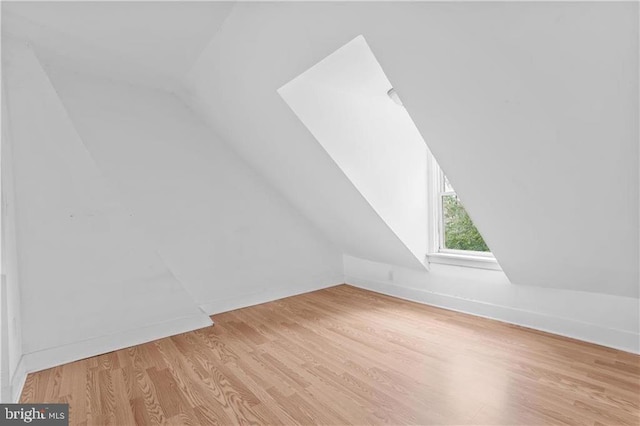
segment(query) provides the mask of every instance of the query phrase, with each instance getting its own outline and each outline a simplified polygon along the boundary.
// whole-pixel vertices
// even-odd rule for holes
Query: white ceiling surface
[[[22,351],[28,353],[165,322],[192,318],[202,327],[212,321],[198,309],[190,295],[135,226],[130,210],[120,202],[119,196],[91,158],[45,72],[29,49],[16,49],[10,58],[4,50],[4,67],[11,124],[13,170],[15,174],[17,243],[20,249],[19,268],[22,321]]]
[[[555,287],[638,297],[638,208],[637,3],[576,3],[299,3],[237,4],[187,78],[190,94],[206,118],[243,156],[268,177],[306,213],[337,239],[348,253],[372,259],[390,257],[391,249],[376,237],[382,229],[374,220],[364,223],[370,209],[356,204],[343,179],[338,179],[310,135],[274,91],[358,35],[362,33],[441,166],[445,171],[513,284]]]
[[[232,9],[238,6],[233,2],[206,3],[202,2],[92,2],[80,3],[72,2],[12,3],[3,2],[3,33],[30,41],[43,64],[69,69],[74,67],[121,81],[173,90],[184,69],[191,68],[198,55],[222,26]],[[297,173],[307,170],[307,182],[311,181],[311,193],[323,194],[309,198],[309,186],[297,186],[298,192],[292,196],[286,187],[278,188],[323,228],[329,238],[354,255],[414,268],[422,266],[344,176],[336,165],[294,117],[289,117],[296,128],[309,143],[305,146],[308,164],[297,163],[302,167]],[[283,84],[280,80],[271,93],[278,99],[280,109],[290,112],[274,90]],[[183,33],[193,34],[198,48],[194,49]],[[277,155],[295,159],[300,155],[280,151]],[[348,220],[344,219],[345,211],[360,212]],[[186,60],[180,50],[192,52]],[[300,206],[301,197],[305,197],[309,204]],[[233,140],[230,145],[240,151]]]
[[[277,3],[263,3],[245,4],[238,3],[208,47],[203,52],[187,79],[185,97],[212,127],[257,170],[277,187],[339,247],[348,253],[358,257],[414,268],[425,268],[381,218],[277,93],[277,89],[356,36],[357,32],[348,37],[338,36],[328,49],[318,53],[306,34],[308,22],[291,15],[293,4]]]
[[[138,84],[152,85],[172,89],[187,72],[221,25],[233,7],[233,2],[112,2],[108,1],[84,2],[2,2],[3,14],[3,33],[28,40],[37,45],[39,55],[49,60],[59,58],[76,63],[78,67],[107,74],[114,78]]]
[[[12,5],[7,9],[92,45],[152,68],[146,80],[178,78],[198,58],[184,80],[186,97],[223,138],[348,253],[357,257],[415,267],[415,259],[373,210],[278,95],[276,90],[358,35],[363,34],[441,166],[449,176],[470,213],[512,282],[638,297],[638,36],[637,3],[246,3],[235,4],[117,3],[95,7],[96,3],[33,5]],[[48,41],[41,32],[34,31],[32,40],[69,57],[83,56],[98,64],[88,49]],[[124,60],[93,69],[122,74]],[[122,31],[114,22],[129,22]],[[202,40],[212,40],[202,51]]]
[[[116,189],[123,203],[132,213],[132,219],[174,275],[199,305],[209,313],[212,305],[230,309],[230,301],[284,288],[303,289],[342,282],[342,252],[328,242],[318,230],[236,155],[173,94],[113,83],[100,77],[73,74],[64,69],[46,67],[46,71],[84,145],[105,177]]]

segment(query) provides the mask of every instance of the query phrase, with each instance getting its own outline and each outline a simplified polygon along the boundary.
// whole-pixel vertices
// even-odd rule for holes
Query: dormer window
[[[459,266],[476,267],[490,269],[500,269],[489,247],[474,224],[450,182],[431,154],[429,154],[429,178],[431,182],[430,188],[431,220],[430,252],[427,256],[428,262],[449,264]]]

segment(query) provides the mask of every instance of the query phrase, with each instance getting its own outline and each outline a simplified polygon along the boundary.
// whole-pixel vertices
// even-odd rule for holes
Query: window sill
[[[477,256],[447,253],[434,253],[426,255],[426,259],[428,263],[442,264],[456,266],[475,268],[494,270],[502,270],[498,263],[494,257]]]

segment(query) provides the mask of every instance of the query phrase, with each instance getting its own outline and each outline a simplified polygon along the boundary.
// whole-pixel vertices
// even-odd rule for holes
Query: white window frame
[[[429,238],[428,253],[425,260],[430,264],[433,263],[449,265],[495,270],[502,270],[491,252],[485,252],[450,249],[444,248],[444,224],[442,200],[444,195],[454,195],[454,192],[444,192],[444,174],[432,155],[429,151],[427,165],[428,178],[429,222]]]

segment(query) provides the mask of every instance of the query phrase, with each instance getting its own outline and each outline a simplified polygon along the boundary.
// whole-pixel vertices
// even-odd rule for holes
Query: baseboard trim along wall
[[[536,312],[513,308],[451,295],[443,294],[421,289],[410,288],[403,286],[350,276],[345,276],[345,282],[356,287],[415,302],[512,324],[605,346],[636,354],[640,353],[640,336],[635,332],[601,326],[597,324]]]
[[[213,323],[206,314],[198,315],[175,319],[115,334],[106,335],[70,344],[42,350],[30,353],[23,354],[19,362],[12,380],[11,396],[14,403],[19,400],[27,375],[31,373],[82,359],[141,344],[174,335],[187,332],[212,325]]]
[[[271,287],[263,291],[253,292],[227,298],[216,300],[199,305],[200,308],[209,315],[212,315],[233,310],[261,304],[288,297],[319,290],[343,284],[345,277],[341,276],[328,280],[323,284],[312,284],[304,287],[286,286],[277,287],[275,288]]]
[[[22,355],[12,379],[10,393],[13,402],[18,402],[28,374],[67,363],[125,348],[209,326],[214,322],[207,316],[214,314],[268,302],[343,284],[343,276],[341,275],[319,284],[314,284],[303,287],[285,286],[275,288],[271,287],[267,290],[249,293],[222,299],[199,305],[199,308],[203,311],[202,315],[192,316],[164,322],[116,334],[102,336],[84,341],[24,354]]]
[[[500,321],[589,342],[633,353],[640,353],[640,336],[633,331],[604,326],[590,322],[496,304],[448,294],[367,278],[358,277],[352,272],[342,277],[337,277],[324,284],[314,284],[303,287],[284,286],[222,299],[198,305],[206,314],[176,319],[116,334],[102,336],[84,341],[25,354],[21,357],[11,381],[10,395],[15,403],[19,400],[28,373],[34,372],[71,362],[209,326],[213,323],[208,316],[327,288],[345,283],[367,290],[419,303]]]

